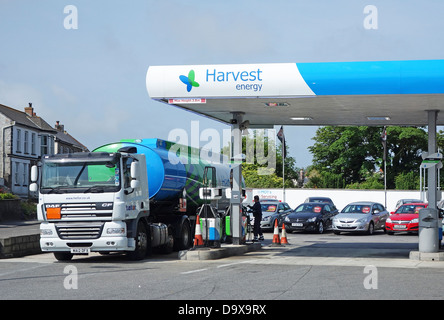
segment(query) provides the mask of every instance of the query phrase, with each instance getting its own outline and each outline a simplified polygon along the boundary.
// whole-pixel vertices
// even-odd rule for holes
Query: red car
[[[396,211],[391,213],[390,217],[386,221],[386,231],[390,236],[396,232],[418,232],[419,218],[419,210],[427,207],[427,203],[408,203],[410,204],[405,204],[399,207]]]

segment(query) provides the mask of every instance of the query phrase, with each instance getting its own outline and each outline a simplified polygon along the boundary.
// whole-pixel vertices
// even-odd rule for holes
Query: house
[[[86,152],[89,150],[64,130],[64,127],[58,120],[55,127],[51,127],[45,120],[37,116],[30,102],[29,107],[25,107],[23,112],[1,104],[0,106],[0,185],[10,189],[12,193],[24,197],[28,197],[29,174],[31,166],[37,163],[42,155],[49,154],[79,152]]]

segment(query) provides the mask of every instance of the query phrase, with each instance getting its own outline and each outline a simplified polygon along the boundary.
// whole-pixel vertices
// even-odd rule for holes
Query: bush
[[[21,204],[22,211],[25,216],[35,216],[37,212],[37,206],[34,202],[27,200],[29,201],[21,201],[20,206]]]
[[[0,193],[0,200],[7,200],[14,199],[18,199],[18,197],[10,193]]]

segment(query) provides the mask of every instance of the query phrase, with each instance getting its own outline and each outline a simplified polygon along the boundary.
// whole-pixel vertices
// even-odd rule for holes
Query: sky
[[[123,139],[140,138],[166,138],[173,129],[183,129],[191,133],[191,124],[198,120],[200,130],[213,128],[221,132],[229,126],[150,99],[146,90],[145,79],[148,66],[163,65],[227,64],[391,60],[443,59],[444,53],[444,0],[273,0],[222,0],[133,0],[129,1],[101,0],[43,0],[0,0],[0,103],[22,111],[32,101],[35,112],[53,126],[59,120],[68,132],[91,150],[101,145]],[[295,158],[297,167],[306,167],[311,164],[312,156],[306,148],[312,144],[317,127],[285,126],[285,133],[290,155]],[[74,6],[77,15],[70,9]]]

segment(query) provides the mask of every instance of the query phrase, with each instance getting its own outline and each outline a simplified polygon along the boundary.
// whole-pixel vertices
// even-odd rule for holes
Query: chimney
[[[62,125],[61,126],[60,121],[56,121],[55,129],[60,132],[64,132],[64,125]]]
[[[32,117],[36,115],[33,110],[32,103],[29,103],[29,107],[25,107],[24,110],[25,108],[25,112],[27,115]]]

